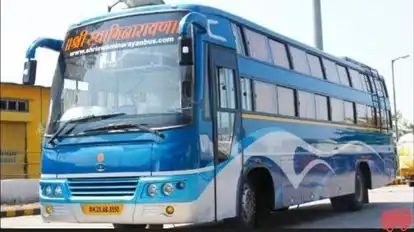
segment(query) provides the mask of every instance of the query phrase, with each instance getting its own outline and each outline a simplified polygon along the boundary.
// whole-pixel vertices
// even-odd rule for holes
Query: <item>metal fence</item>
[[[41,156],[40,152],[26,152],[5,150],[1,150],[0,155],[1,159],[0,163],[1,179],[40,179],[40,162]],[[30,162],[30,160],[37,160],[37,162]]]

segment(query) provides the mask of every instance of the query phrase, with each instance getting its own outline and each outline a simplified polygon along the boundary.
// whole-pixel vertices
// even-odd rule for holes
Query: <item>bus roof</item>
[[[274,38],[282,40],[290,44],[304,49],[310,52],[315,53],[344,65],[351,67],[366,74],[368,70],[359,62],[352,62],[325,52],[283,35],[241,17],[219,9],[209,6],[197,4],[178,4],[174,5],[166,4],[154,5],[132,8],[123,10],[124,11],[107,13],[102,15],[84,20],[79,23],[72,25],[70,29],[101,21],[144,13],[153,13],[181,11],[191,11],[206,14],[214,15],[223,17],[249,28],[262,33],[271,38]],[[380,75],[375,77],[382,79],[384,78]]]

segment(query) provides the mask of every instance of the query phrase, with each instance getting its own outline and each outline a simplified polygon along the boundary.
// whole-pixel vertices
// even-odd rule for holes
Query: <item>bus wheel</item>
[[[246,180],[246,182],[242,185],[242,189],[240,190],[239,207],[238,215],[234,218],[223,220],[225,228],[230,228],[249,229],[253,229],[257,227],[257,217],[256,208],[257,210],[256,193],[252,184]]]
[[[131,230],[140,231],[140,230],[142,231],[146,230],[147,224],[113,224],[115,231],[127,231]]]
[[[333,209],[337,211],[357,211],[363,208],[364,202],[368,194],[368,190],[366,186],[366,181],[362,172],[360,168],[358,168],[355,177],[355,191],[353,194],[342,196],[335,197],[330,199],[331,203]]]

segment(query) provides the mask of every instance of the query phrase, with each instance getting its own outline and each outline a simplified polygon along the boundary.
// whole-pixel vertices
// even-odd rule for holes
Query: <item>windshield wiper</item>
[[[117,130],[117,129],[121,130],[125,129],[134,128],[151,133],[155,135],[156,135],[162,139],[166,138],[165,137],[165,135],[161,133],[157,130],[152,129],[141,124],[124,124],[120,123],[122,124],[114,124],[106,126],[88,130],[84,131],[85,132],[94,132],[112,130]]]
[[[67,126],[71,124],[76,123],[84,122],[93,119],[97,119],[102,120],[114,117],[125,115],[125,113],[117,113],[115,114],[96,115],[91,115],[84,117],[74,119],[66,121],[66,123],[53,135],[49,141],[49,144],[54,145],[55,145],[54,140],[60,136],[60,135]],[[73,130],[76,126],[78,124],[76,124],[73,126],[68,131],[68,132]]]

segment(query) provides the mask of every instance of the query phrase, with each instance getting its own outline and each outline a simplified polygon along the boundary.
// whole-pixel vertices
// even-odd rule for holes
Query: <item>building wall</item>
[[[40,132],[40,125],[46,123],[48,115],[49,105],[50,88],[39,86],[27,86],[11,83],[0,83],[1,94],[0,95],[1,104],[0,108],[1,134],[1,179],[20,178],[39,178],[40,168],[40,160],[42,135]]]

